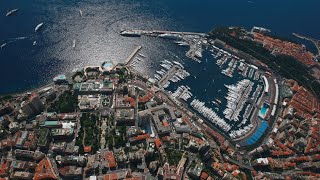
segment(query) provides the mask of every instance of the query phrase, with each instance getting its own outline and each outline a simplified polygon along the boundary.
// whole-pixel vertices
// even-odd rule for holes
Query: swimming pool
[[[267,113],[269,109],[269,105],[265,103],[264,104],[259,112],[259,118],[260,116],[263,120],[265,118]]]

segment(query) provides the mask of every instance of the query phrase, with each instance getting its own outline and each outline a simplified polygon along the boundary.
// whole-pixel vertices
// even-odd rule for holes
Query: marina
[[[178,98],[183,100],[186,101],[192,97],[192,93],[189,91],[191,90],[190,87],[186,86],[179,86],[175,92],[174,93],[170,93],[173,98]]]
[[[190,104],[193,109],[197,111],[208,120],[213,124],[217,126],[223,130],[225,132],[226,132],[230,131],[231,127],[224,119],[219,117],[214,110],[205,106],[205,103],[197,99],[194,99]]]
[[[170,84],[170,82],[176,83],[191,75],[185,70],[184,71],[184,66],[180,63],[176,61],[171,62],[167,60],[165,60],[159,65],[164,69],[157,70],[154,76],[154,77],[158,84],[160,88],[167,88]]]
[[[243,108],[245,103],[246,102],[251,91],[253,86],[253,83],[249,80],[245,79],[237,83],[237,85],[225,85],[229,91],[226,97],[225,98],[227,99],[227,103],[226,107],[227,107],[223,112],[225,116],[226,119],[234,121],[239,121],[239,115]]]
[[[2,77],[0,110],[1,138],[1,179],[156,179],[319,179],[320,153],[320,62],[320,45],[316,12],[320,1],[305,2],[255,1],[228,2],[222,1],[138,1],[126,0],[118,1],[3,1],[1,7],[3,26],[0,40],[0,53],[2,65]],[[300,39],[290,36],[293,31],[306,35],[292,34]],[[257,25],[250,30],[246,28],[255,24]],[[275,31],[264,28],[260,24]]]
[[[192,109],[204,118],[209,123],[220,129],[225,133],[233,140],[239,141],[240,139],[245,138],[254,131],[257,125],[254,119],[257,117],[259,105],[264,98],[262,92],[267,89],[264,77],[258,68],[249,64],[242,59],[232,54],[213,45],[207,45],[205,40],[198,41],[205,43],[208,48],[203,48],[204,44],[201,43],[197,46],[201,47],[201,54],[198,61],[193,61],[190,66],[185,67],[179,62],[175,61],[163,60],[160,65],[161,68],[155,72],[154,77],[160,87],[164,88],[170,94],[173,99],[181,100],[188,103]],[[182,82],[179,72],[180,68],[188,70],[188,75],[193,75],[193,78],[187,78]],[[190,56],[186,58],[192,59]],[[196,71],[193,69],[201,69]]]

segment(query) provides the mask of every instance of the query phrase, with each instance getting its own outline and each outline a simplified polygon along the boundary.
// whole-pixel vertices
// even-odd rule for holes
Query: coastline
[[[314,38],[309,37],[301,35],[301,34],[296,33],[292,33],[293,36],[298,38],[312,42],[316,48],[318,52],[317,56],[320,56],[320,41]]]
[[[44,88],[54,85],[54,82],[45,82],[47,83],[42,83],[35,87],[32,87],[21,90],[18,90],[15,92],[6,93],[0,94],[0,98],[7,96],[18,96],[22,94],[26,94],[25,93],[38,91]]]

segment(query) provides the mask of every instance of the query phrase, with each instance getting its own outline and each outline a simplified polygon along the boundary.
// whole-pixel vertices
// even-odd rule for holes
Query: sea
[[[320,25],[317,21],[319,17],[318,9],[320,1],[314,0],[303,1],[299,0],[253,0],[249,1],[245,0],[154,0],[70,0],[66,1],[48,0],[31,0],[27,1],[12,0],[8,1],[0,1],[0,45],[6,44],[0,51],[0,94],[6,94],[24,91],[41,86],[51,81],[53,77],[59,74],[63,74],[87,65],[100,65],[103,61],[125,62],[130,53],[139,45],[143,47],[142,51],[148,58],[140,65],[139,70],[151,76],[158,69],[160,61],[164,59],[174,60],[182,63],[193,72],[202,72],[197,81],[191,83],[204,89],[207,82],[213,82],[212,87],[216,87],[213,81],[219,72],[213,70],[208,63],[198,64],[185,56],[186,48],[178,46],[167,40],[151,37],[131,38],[119,36],[119,32],[126,29],[167,30],[203,32],[208,32],[213,28],[219,26],[241,26],[249,29],[253,26],[259,26],[271,29],[274,34],[284,36],[306,44],[312,51],[316,49],[308,42],[294,38],[290,33],[294,32],[320,39]],[[19,9],[13,16],[5,17],[6,13],[15,8]],[[40,23],[44,23],[40,31],[35,32],[35,27]],[[83,11],[83,17],[80,16],[79,10]],[[77,47],[72,48],[74,40]],[[210,94],[210,87],[207,92],[202,94]],[[33,46],[35,40],[37,45]]]

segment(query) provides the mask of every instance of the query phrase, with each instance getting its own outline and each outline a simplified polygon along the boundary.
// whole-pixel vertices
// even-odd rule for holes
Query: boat
[[[221,104],[221,100],[220,100],[216,98],[214,99],[220,104]]]
[[[37,44],[37,42],[35,40],[33,43],[33,46],[36,46]]]
[[[81,9],[79,11],[80,17],[84,16],[83,15],[83,13]]]
[[[168,61],[169,60],[164,60],[165,63],[172,65],[172,62]]]
[[[201,101],[197,99],[193,99],[191,103],[190,104],[194,110],[198,112],[205,118],[210,122],[214,124],[220,128],[225,132],[226,132],[230,131],[231,127],[224,119],[219,117],[213,109],[206,107],[204,102],[201,102]]]
[[[214,105],[219,107],[220,105],[220,104],[213,100],[212,102]]]
[[[14,15],[18,10],[19,9],[12,9],[14,10],[10,10],[6,15],[7,17],[10,16]]]
[[[158,35],[158,37],[166,39],[177,40],[183,39],[182,38],[182,36],[178,34],[173,34],[166,33]]]
[[[129,30],[125,31],[121,31],[120,34],[120,35],[130,37],[140,37],[141,35],[141,31]]]
[[[180,63],[176,61],[173,61],[173,63],[181,67],[182,69],[183,67],[184,66]]]
[[[234,121],[239,121],[239,116],[245,104],[245,103],[249,97],[249,95],[252,90],[253,84],[250,80],[246,79],[240,81],[235,85],[225,85],[225,86],[228,90],[227,96],[225,96],[227,103],[226,108],[223,112],[223,115],[224,113],[226,119]],[[218,99],[215,100],[218,101]]]
[[[76,40],[73,40],[73,44],[72,47],[75,48],[76,46]]]
[[[272,31],[266,28],[254,26],[251,31],[252,32],[256,32],[269,33]]]
[[[144,58],[146,58],[146,56],[144,54],[140,53],[138,55]]]
[[[5,43],[1,45],[0,48],[1,49],[2,49],[8,44],[6,43]]]
[[[189,46],[189,44],[187,42],[183,41],[174,41],[174,43],[179,45],[180,46]]]
[[[37,25],[35,29],[35,32],[39,31],[40,29],[43,25],[43,23],[41,23]]]

